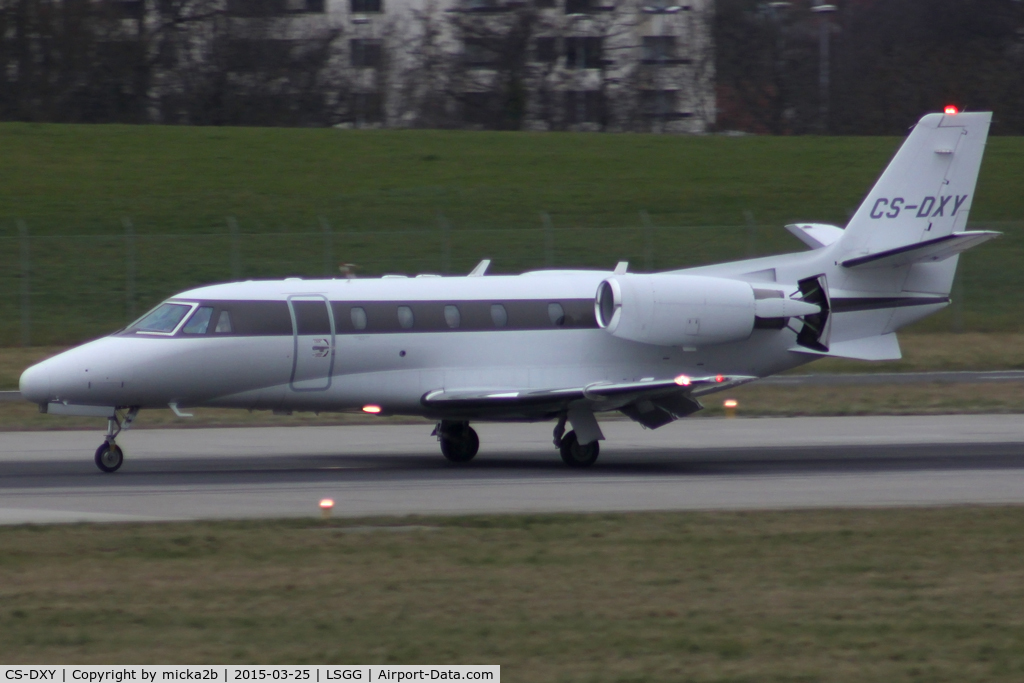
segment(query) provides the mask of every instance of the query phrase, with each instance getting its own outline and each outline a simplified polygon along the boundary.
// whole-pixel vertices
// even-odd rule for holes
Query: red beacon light
[[[943,112],[947,115],[955,115],[959,113],[959,111],[957,107],[953,105],[946,105]]]
[[[723,375],[719,374],[715,377],[716,384],[717,383],[721,383],[725,381],[725,377]]]

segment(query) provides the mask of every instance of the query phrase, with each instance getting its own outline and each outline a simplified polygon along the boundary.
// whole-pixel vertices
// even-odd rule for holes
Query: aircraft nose
[[[19,387],[22,397],[35,403],[47,403],[51,397],[51,370],[45,361],[30,367],[23,372],[20,378]]]

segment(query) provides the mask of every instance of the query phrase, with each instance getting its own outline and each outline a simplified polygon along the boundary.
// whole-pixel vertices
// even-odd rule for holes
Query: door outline
[[[332,306],[326,296],[318,294],[303,295],[290,295],[287,300],[293,329],[293,364],[289,384],[292,391],[299,392],[308,392],[325,391],[330,388],[333,378],[333,371],[335,363],[336,347],[336,329]],[[299,387],[295,386],[299,363],[300,347],[297,319],[293,301],[320,301],[325,305],[327,312],[330,329],[328,367],[324,385],[311,387]],[[313,380],[300,380],[300,382],[309,382]]]

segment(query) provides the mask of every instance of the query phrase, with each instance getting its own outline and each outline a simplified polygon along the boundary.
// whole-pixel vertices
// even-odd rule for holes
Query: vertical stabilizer
[[[919,121],[848,224],[839,243],[843,258],[854,258],[899,248],[942,237],[965,229],[991,119],[991,112],[950,114],[929,114]]]

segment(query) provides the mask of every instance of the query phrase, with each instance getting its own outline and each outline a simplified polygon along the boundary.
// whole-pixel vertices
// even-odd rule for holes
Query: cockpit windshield
[[[181,321],[192,309],[193,305],[173,303],[164,303],[142,318],[129,329],[133,332],[152,333],[161,333],[165,334],[172,333]]]

